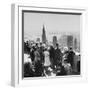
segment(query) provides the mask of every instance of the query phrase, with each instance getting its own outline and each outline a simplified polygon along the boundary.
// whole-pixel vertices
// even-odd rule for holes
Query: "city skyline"
[[[25,11],[24,16],[24,39],[27,38],[27,39],[30,38],[35,39],[33,38],[41,37],[42,33],[42,31],[43,25],[44,25],[46,32],[47,39],[48,39],[52,40],[50,39],[54,36],[52,35],[57,35],[57,37],[61,38],[59,37],[63,34],[73,34],[79,36],[80,32],[80,15],[74,15],[58,14],[53,14],[43,13],[45,14],[41,13],[26,13]]]
[[[57,36],[57,40],[59,40],[62,36],[67,35],[72,35],[74,38],[79,39],[80,39],[80,34],[76,33],[71,33],[67,32],[69,33],[65,32],[49,32],[49,33],[48,35],[45,28],[45,31],[46,39],[51,42],[52,41],[53,41],[52,37],[53,39],[53,36]],[[29,35],[29,33],[27,33],[23,34],[27,36],[24,36],[24,41],[26,38],[26,42],[28,40],[32,40],[36,41],[38,37],[39,38],[41,42],[42,40],[43,28],[42,28],[41,32],[42,31],[41,35]],[[46,27],[44,26],[43,24],[44,28]]]

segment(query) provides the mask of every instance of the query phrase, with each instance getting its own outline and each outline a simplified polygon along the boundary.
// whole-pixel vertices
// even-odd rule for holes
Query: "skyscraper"
[[[74,48],[76,51],[77,47],[77,38],[75,38],[74,41]]]
[[[53,36],[53,45],[55,48],[57,41],[57,37],[55,36]]]
[[[67,47],[67,35],[63,35],[59,38],[58,42],[61,47]]]
[[[67,45],[68,47],[72,47],[73,49],[73,36],[72,35],[68,35],[67,38]]]
[[[39,42],[40,42],[40,38],[37,38],[36,41]]]
[[[45,43],[46,43],[46,34],[44,25],[43,24],[42,35],[42,42]]]

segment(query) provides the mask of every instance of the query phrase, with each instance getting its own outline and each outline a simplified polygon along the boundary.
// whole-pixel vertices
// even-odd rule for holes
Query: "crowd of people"
[[[30,58],[31,62],[28,62],[24,63],[24,77],[38,77],[51,76],[55,75],[54,76],[72,75],[75,75],[80,74],[80,61],[79,59],[76,66],[77,68],[76,72],[75,72],[74,68],[75,64],[74,66],[75,56],[76,56],[75,52],[74,52],[72,47],[66,48],[65,47],[62,51],[60,48],[58,43],[57,42],[55,48],[53,45],[49,45],[49,46],[43,43],[36,43],[32,44],[31,42],[30,46],[28,42],[25,43],[24,41],[24,53],[28,54],[30,56],[27,58]],[[79,57],[81,56],[79,55],[78,55]]]

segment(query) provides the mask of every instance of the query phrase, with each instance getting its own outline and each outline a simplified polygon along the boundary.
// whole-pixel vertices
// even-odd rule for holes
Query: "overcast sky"
[[[32,38],[30,37],[34,38],[38,36],[39,36],[41,37],[43,25],[45,26],[46,33],[47,37],[51,37],[49,36],[53,33],[68,33],[79,34],[80,32],[80,15],[76,15],[62,14],[58,14],[42,13],[29,13],[25,12],[24,15],[24,38]]]

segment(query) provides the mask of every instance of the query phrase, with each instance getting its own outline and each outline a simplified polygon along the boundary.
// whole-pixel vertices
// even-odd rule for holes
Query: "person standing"
[[[34,52],[35,57],[34,60],[35,73],[36,78],[37,77],[42,76],[43,68],[42,70],[42,65],[40,60],[40,56],[39,49],[37,47]]]
[[[56,67],[61,63],[62,63],[62,54],[60,48],[59,50],[59,46],[60,45],[56,44],[55,54],[55,58],[54,63]]]
[[[67,58],[68,63],[70,63],[73,70],[74,60],[75,54],[72,48],[70,46],[69,51]]]
[[[44,62],[44,56],[42,43],[40,43],[39,52],[40,56],[40,60],[43,65]]]
[[[55,48],[54,50],[53,46],[50,46],[50,51],[49,49],[50,56],[51,66],[54,70],[54,63],[55,55],[54,57],[55,53]]]
[[[47,75],[48,69],[49,68],[51,64],[50,59],[50,55],[48,50],[46,49],[48,48],[45,48],[44,53],[44,71]]]
[[[31,47],[30,52],[30,56],[33,64],[35,56],[34,51],[35,48],[33,47],[35,46]]]

